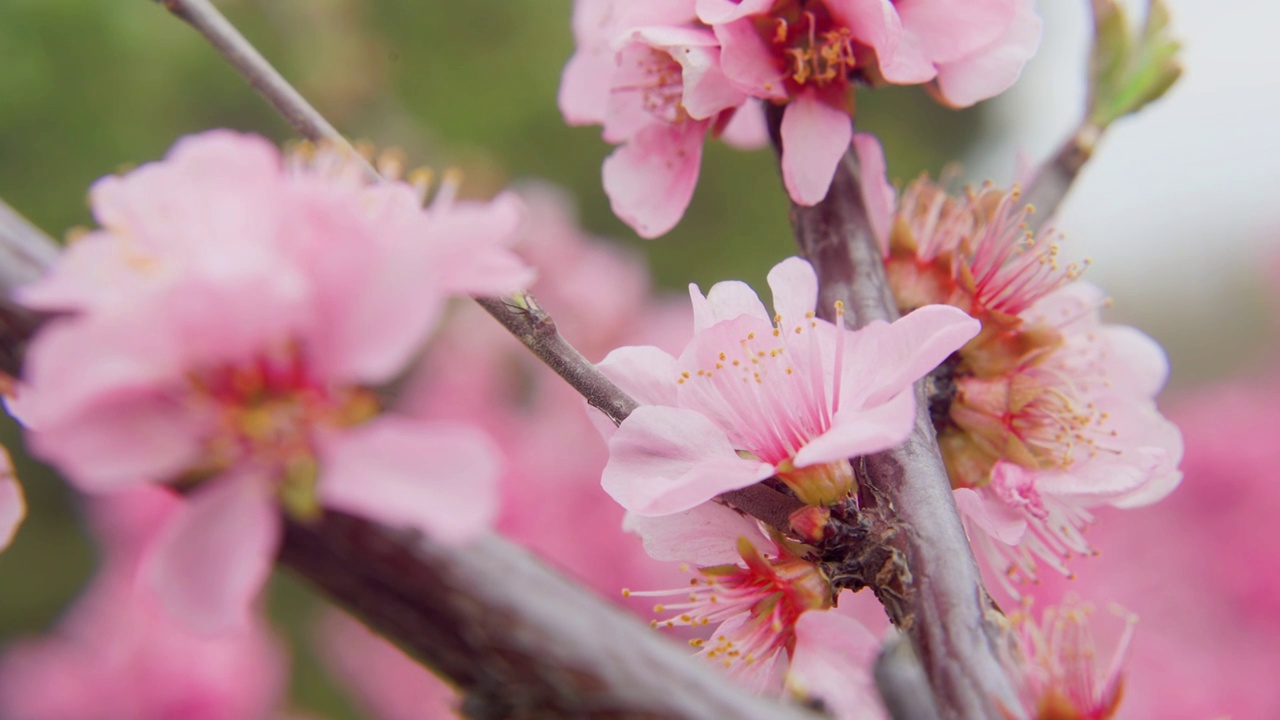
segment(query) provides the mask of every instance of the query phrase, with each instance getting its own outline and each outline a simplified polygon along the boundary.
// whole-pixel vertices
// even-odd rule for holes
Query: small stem
[[[877,567],[867,567],[861,579],[877,594],[894,624],[909,638],[929,680],[942,717],[975,720],[1002,716],[1003,708],[1018,708],[996,649],[1003,640],[997,627],[988,621],[988,613],[999,613],[985,590],[956,506],[920,382],[916,384],[917,412],[915,428],[904,445],[863,459],[859,499],[872,547],[849,547],[848,566],[858,568],[874,557]],[[898,316],[861,192],[857,155],[850,148],[840,163],[826,198],[814,206],[791,205],[791,219],[798,247],[814,267],[819,279],[819,316],[835,322],[833,304],[838,299],[846,305],[845,322],[856,329],[876,320],[892,321]],[[767,107],[768,123],[775,147],[781,153],[781,107]]]
[[[573,347],[558,331],[552,317],[539,305],[534,297],[527,293],[519,293],[503,298],[475,298],[476,302],[531,351],[584,397],[590,405],[602,411],[615,425],[620,423],[638,406],[637,402],[619,388]]]
[[[1060,147],[1056,153],[1038,171],[1024,192],[1023,200],[1035,208],[1035,213],[1029,218],[1029,230],[1036,232],[1046,226],[1055,216],[1062,203],[1092,154],[1104,130],[1086,120],[1077,129]]]
[[[353,153],[353,149],[344,137],[294,88],[270,64],[208,0],[158,0],[171,14],[185,22],[202,35],[237,72],[302,136],[314,142],[326,141]]]

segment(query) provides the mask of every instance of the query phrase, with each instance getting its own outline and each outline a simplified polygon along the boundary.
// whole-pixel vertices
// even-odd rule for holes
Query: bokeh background
[[[710,143],[691,210],[674,232],[659,241],[640,241],[612,215],[599,183],[600,163],[608,151],[596,128],[567,128],[554,105],[561,67],[571,52],[570,0],[420,0],[228,0],[220,6],[298,88],[349,136],[403,149],[414,164],[461,167],[469,194],[488,194],[516,179],[538,177],[566,186],[577,198],[585,227],[644,251],[660,284],[674,288],[738,277],[757,283],[776,260],[792,252],[784,196],[770,152],[741,153]],[[1092,257],[1090,276],[1117,299],[1111,319],[1138,324],[1168,348],[1174,370],[1170,393],[1259,366],[1271,346],[1271,250],[1280,219],[1274,197],[1280,186],[1280,155],[1273,126],[1280,101],[1274,69],[1280,54],[1268,36],[1280,18],[1263,4],[1172,1],[1186,48],[1187,75],[1167,99],[1120,125],[1106,141],[1062,213],[1069,255]],[[197,36],[149,0],[3,0],[0,4],[0,196],[55,236],[89,222],[85,190],[96,177],[161,156],[178,135],[225,126],[288,140],[293,134]],[[1047,155],[1078,118],[1082,101],[1087,24],[1084,1],[1041,3],[1046,22],[1044,47],[1013,92],[963,113],[942,110],[918,89],[882,89],[858,94],[858,128],[877,133],[885,143],[892,178],[905,181],[959,159],[971,179],[1011,180],[1021,152],[1033,160]],[[13,547],[0,557],[0,644],[50,626],[91,572],[95,558],[78,524],[74,497],[48,470],[21,456],[18,464],[32,510]],[[271,584],[271,611],[294,643],[294,707],[328,718],[357,717],[314,660],[307,629],[320,604],[303,585],[282,574]],[[9,448],[20,448],[13,425],[5,424],[2,439]]]

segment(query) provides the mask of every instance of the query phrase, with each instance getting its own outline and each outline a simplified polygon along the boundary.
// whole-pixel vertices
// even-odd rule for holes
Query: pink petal
[[[967,0],[963,4],[934,0],[897,0],[895,6],[905,32],[916,37],[932,62],[939,64],[958,60],[990,44],[1006,33],[1012,23],[1019,4],[1030,4],[1023,0]]]
[[[882,61],[896,52],[903,30],[900,18],[892,0],[827,0],[828,7],[839,23],[852,31],[855,40],[874,49]]]
[[[666,53],[681,66],[683,89],[682,105],[692,118],[701,120],[742,104],[747,97],[732,85],[729,79],[721,69],[719,42],[711,31],[697,28],[662,26],[652,26],[637,30],[631,35],[634,41]],[[630,80],[615,74],[613,88],[633,84]],[[626,72],[628,60],[624,56],[620,73]]]
[[[775,0],[697,0],[696,7],[697,16],[703,22],[709,25],[713,25],[731,22],[752,15],[768,13],[773,7]]]
[[[654,238],[666,233],[678,223],[691,200],[698,176],[706,123],[698,121],[687,121],[674,126],[652,124],[639,133],[628,143],[620,147],[605,160],[603,168],[603,182],[615,214],[634,229],[641,237]]]
[[[785,82],[786,73],[775,64],[771,50],[767,47],[750,19],[742,19],[730,23],[714,25],[715,33],[721,44],[720,63],[725,74],[737,87],[750,96],[762,99],[784,100],[788,97]]]
[[[990,498],[970,488],[961,488],[952,491],[960,515],[972,522],[981,530],[1005,544],[1015,546],[1020,543],[1028,528],[1026,516],[1021,512],[994,498]]]
[[[816,204],[826,196],[837,166],[849,146],[852,136],[852,122],[846,111],[825,103],[813,91],[806,91],[797,96],[785,109],[781,125],[782,151],[781,163],[784,182],[792,199],[798,204],[809,206]]]
[[[872,672],[881,644],[860,622],[831,611],[809,611],[800,616],[795,626],[796,642],[785,684],[792,693],[808,699],[820,699],[825,710],[838,720],[879,720],[885,717],[874,683]]]
[[[200,632],[213,633],[246,627],[250,621],[250,606],[270,574],[280,534],[280,517],[263,478],[249,474],[215,479],[189,495],[185,504],[170,520],[157,539],[145,563],[148,578],[166,608],[177,618]]]
[[[941,305],[929,305],[918,309],[890,324],[874,322],[863,328],[858,339],[844,365],[841,407],[859,403],[858,395],[866,394],[862,403],[873,405],[899,393],[934,369],[979,332],[982,324],[957,308]]]
[[[447,292],[457,295],[498,295],[526,288],[533,282],[534,272],[510,248],[524,225],[526,210],[523,202],[515,192],[504,192],[489,201],[457,201],[439,209],[434,203],[430,211],[430,238],[436,247],[432,270]]]
[[[603,123],[616,63],[613,52],[606,47],[594,49],[579,47],[572,56],[563,70],[557,99],[562,115],[568,124],[577,126]]]
[[[938,92],[947,104],[953,107],[965,107],[994,96],[1009,88],[1018,78],[1026,62],[1035,52],[1040,42],[1042,22],[1029,3],[1019,2],[1019,10],[1005,35],[975,53],[957,61],[939,65],[937,80]]]
[[[795,454],[794,463],[798,467],[832,462],[890,449],[904,442],[915,426],[915,393],[907,389],[888,401],[867,409],[858,407],[842,408],[833,419],[832,427],[826,432],[810,441]]]
[[[597,366],[606,376],[640,404],[676,406],[676,381],[678,374],[676,359],[661,349],[651,346],[629,346],[613,350]]]
[[[732,147],[742,150],[753,150],[763,147],[768,141],[768,133],[762,103],[755,99],[748,99],[745,104],[738,108],[733,114],[729,122],[724,127],[720,135],[721,140]]]
[[[473,539],[492,526],[498,508],[497,485],[501,460],[500,451],[483,432],[460,424],[427,422],[388,414],[363,425],[327,438],[322,451],[322,472],[317,489],[322,505],[392,526],[412,528],[444,543],[457,544]]]
[[[1107,324],[1100,329],[1107,351],[1106,375],[1112,391],[1139,398],[1154,398],[1164,386],[1169,374],[1168,359],[1162,347],[1149,336],[1133,327]]]
[[[6,548],[12,540],[20,523],[25,515],[26,509],[22,490],[16,479],[8,453],[0,447],[0,550]]]
[[[690,284],[690,294],[694,309],[695,333],[721,322],[729,321],[745,315],[769,322],[770,317],[755,291],[746,283],[739,281],[722,281],[714,284],[704,299],[695,284]]]
[[[623,530],[640,535],[646,553],[657,561],[683,561],[705,566],[739,563],[741,558],[736,545],[740,537],[745,537],[763,552],[773,551],[769,542],[761,532],[756,521],[716,502],[706,502],[685,511],[656,517],[648,517],[629,512],[624,517]]]
[[[609,441],[610,459],[602,474],[602,487],[623,507],[640,515],[651,516],[669,514],[689,509],[723,492],[748,486],[773,474],[772,465],[739,457],[723,432],[704,416],[691,410],[660,406],[642,406],[631,414]]]
[[[869,133],[855,133],[852,143],[861,168],[860,182],[864,203],[866,207],[870,224],[883,253],[887,254],[889,237],[896,204],[896,192],[887,179],[887,167],[882,147],[877,138]]]
[[[808,261],[797,257],[790,257],[775,265],[768,274],[767,281],[772,292],[775,313],[783,318],[783,323],[787,324],[800,322],[807,314],[815,311],[818,295],[818,283],[816,274]]]
[[[113,490],[142,483],[169,480],[191,468],[202,453],[202,443],[207,427],[203,418],[196,417],[179,403],[163,395],[123,392],[114,397],[107,397],[56,423],[28,430],[27,439],[32,453],[57,465],[72,483],[86,492]]]

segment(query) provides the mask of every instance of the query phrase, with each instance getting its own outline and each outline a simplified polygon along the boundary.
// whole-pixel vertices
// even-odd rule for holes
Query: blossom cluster
[[[779,128],[782,176],[791,198],[804,206],[825,198],[837,165],[852,139],[852,88],[858,84],[928,84],[934,95],[949,106],[964,107],[1008,89],[1038,45],[1042,25],[1029,0],[957,3],[943,0],[669,0],[639,3],[622,0],[577,0],[572,23],[577,46],[563,73],[558,103],[567,121],[575,125],[602,125],[604,140],[621,145],[603,164],[603,182],[616,214],[646,238],[666,234],[681,219],[696,186],[704,141],[710,134],[738,147],[755,147],[766,141],[761,103],[782,107]]]
[[[868,177],[867,204],[877,218],[888,280],[901,311],[940,302],[963,309],[982,323],[982,331],[938,368],[930,379],[930,411],[960,509],[970,528],[972,540],[989,557],[1004,587],[1017,595],[1016,583],[1035,580],[1041,562],[1066,575],[1069,556],[1093,554],[1082,530],[1094,520],[1090,508],[1103,504],[1130,508],[1161,500],[1179,484],[1182,443],[1178,429],[1160,414],[1155,402],[1168,374],[1168,363],[1160,346],[1135,328],[1104,324],[1099,315],[1109,302],[1099,289],[1079,278],[1086,263],[1067,263],[1060,258],[1060,235],[1051,229],[1035,233],[1028,229],[1033,208],[1019,204],[1019,189],[1001,190],[990,184],[954,196],[925,176],[905,189],[894,211],[882,178]],[[873,141],[858,148],[871,173],[884,166]]]

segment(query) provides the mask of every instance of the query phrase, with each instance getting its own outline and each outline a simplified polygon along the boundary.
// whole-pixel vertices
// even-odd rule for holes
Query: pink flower
[[[21,487],[14,474],[11,460],[6,450],[0,446],[0,550],[5,549],[11,542],[25,514],[26,509]]]
[[[881,80],[900,85],[936,81],[938,94],[951,105],[964,106],[998,93],[1010,86],[1039,42],[1040,22],[1028,0],[994,0],[966,4],[937,0],[707,0],[697,0],[698,18],[712,27],[721,45],[722,69],[735,86],[752,97],[787,104],[781,124],[783,178],[793,201],[810,206],[825,198],[834,172],[852,137],[849,93],[854,79]]]
[[[965,107],[994,96],[1009,88],[1019,76],[1022,68],[1038,47],[1043,25],[1030,0],[985,0],[957,3],[946,0],[898,0],[894,3],[903,28],[902,38],[890,58],[880,57],[879,70],[885,79],[896,84],[931,82],[930,88],[938,99],[952,107]]]
[[[448,187],[425,212],[413,187],[396,181],[367,186],[353,166],[323,153],[311,162],[285,168],[273,147],[256,138],[216,131],[180,141],[165,160],[96,184],[91,196],[102,226],[72,247],[51,276],[23,290],[22,299],[33,308],[69,313],[41,332],[32,345],[15,410],[28,427],[29,446],[87,492],[105,492],[153,481],[198,485],[164,531],[149,570],[168,605],[204,628],[224,627],[239,621],[270,568],[279,533],[278,504],[301,520],[316,516],[322,506],[421,531],[446,541],[463,542],[484,527],[494,515],[497,450],[481,432],[459,424],[425,422],[383,411],[372,387],[395,378],[424,343],[449,295],[465,292],[494,293],[521,287],[531,275],[504,247],[520,220],[519,202],[507,195],[489,204],[454,202]]]
[[[1019,652],[1009,659],[1010,673],[1018,687],[1026,718],[1077,718],[1081,720],[1106,720],[1115,716],[1123,696],[1125,666],[1129,658],[1130,647],[1137,618],[1133,614],[1119,612],[1123,626],[1116,639],[1112,653],[1098,654],[1092,629],[1092,607],[1070,600],[1062,606],[1045,608],[1038,622],[1031,618],[1029,605],[1010,616]]]
[[[954,477],[975,490],[957,489],[958,500],[973,528],[981,528],[991,539],[970,535],[1015,580],[1035,580],[1037,559],[1067,575],[1065,561],[1071,554],[1093,554],[1081,531],[1094,519],[1088,509],[1104,503],[1126,508],[1152,503],[1166,496],[1180,482],[1181,437],[1176,427],[1158,412],[1154,400],[1169,370],[1162,350],[1151,339],[1130,327],[1102,325],[1098,310],[1106,301],[1095,287],[1078,281],[1054,291],[1023,314],[1028,323],[1054,328],[1059,339],[1005,372],[991,377],[957,376],[949,420],[952,425],[942,440],[952,467],[964,473],[966,468],[981,468],[977,457],[988,447],[998,458],[986,479],[979,474]]]
[[[711,31],[694,25],[693,0],[634,3],[611,0],[582,0],[575,5],[574,30],[579,47],[564,69],[559,104],[567,121],[575,125],[602,123],[606,141],[622,144],[603,165],[603,182],[616,214],[645,238],[666,234],[679,220],[690,202],[696,184],[704,139],[709,131],[736,145],[752,146],[764,143],[764,128],[759,109],[754,104],[741,113],[737,111],[747,103],[746,95],[732,86],[720,66],[719,42]]]
[[[881,717],[879,713],[859,714],[875,706],[870,671],[879,644],[859,621],[834,613],[835,591],[820,567],[766,536],[756,522],[719,503],[705,503],[684,512],[654,518],[629,513],[623,528],[641,535],[646,550],[655,560],[684,560],[698,565],[689,583],[669,590],[623,591],[625,597],[672,597],[677,599],[654,606],[654,612],[666,616],[652,622],[655,627],[688,627],[696,629],[713,625],[709,635],[689,641],[701,657],[725,668],[736,680],[756,692],[777,692],[782,678],[793,694],[843,703],[856,697],[873,705],[855,710],[851,706],[838,708],[841,717]],[[845,688],[839,691],[829,680],[843,676]]]
[[[1099,310],[1109,302],[1098,289],[1078,279],[1086,264],[1062,262],[1057,233],[1051,230],[1035,236],[1026,229],[1031,208],[1019,206],[1019,190],[1002,191],[989,184],[955,198],[924,176],[911,184],[903,194],[892,223],[885,220],[879,148],[870,143],[858,152],[871,176],[864,178],[865,196],[880,237],[889,281],[900,311],[941,302],[963,309],[982,321],[982,333],[965,345],[935,378],[930,407],[957,501],[978,551],[1000,569],[999,582],[1015,595],[1019,594],[1009,580],[1035,580],[1037,563],[1043,562],[1065,575],[1069,556],[1094,554],[1082,531],[1094,519],[1090,509],[1102,504],[1128,507],[1155,502],[1178,485],[1181,442],[1177,429],[1158,412],[1155,402],[1169,371],[1162,348],[1134,328],[1102,324]]]
[[[279,716],[286,683],[286,657],[258,617],[238,631],[213,637],[199,636],[166,614],[147,588],[135,580],[146,553],[168,520],[181,511],[181,501],[170,493],[150,488],[135,488],[91,503],[88,516],[103,545],[101,568],[89,588],[48,636],[17,642],[0,660],[0,715],[8,720],[72,720],[107,717],[135,720],[265,720]]]
[[[599,367],[642,403],[609,439],[610,459],[602,478],[604,488],[625,508],[641,515],[662,515],[686,510],[723,493],[776,475],[808,503],[829,504],[845,498],[855,485],[848,458],[890,448],[906,438],[915,420],[913,384],[977,332],[978,323],[953,307],[924,307],[892,324],[877,322],[855,332],[814,317],[818,281],[809,263],[794,257],[777,265],[768,275],[776,309],[772,319],[754,292],[742,282],[718,283],[706,297],[691,285],[696,334],[678,359],[652,347],[626,347],[611,353]]]

